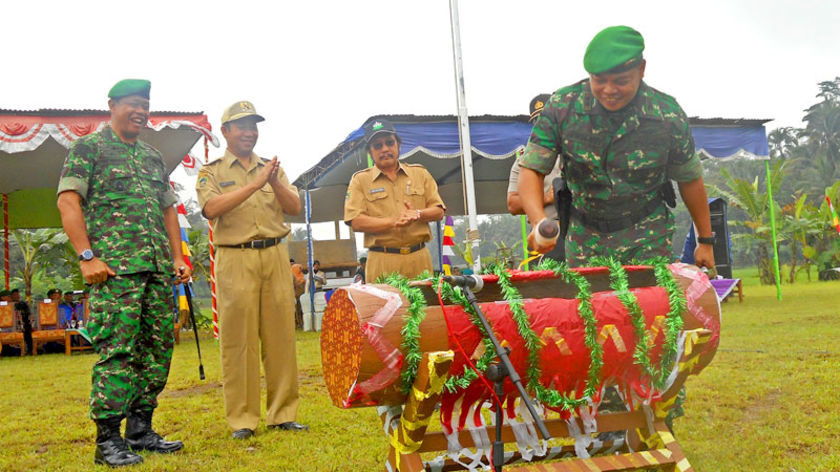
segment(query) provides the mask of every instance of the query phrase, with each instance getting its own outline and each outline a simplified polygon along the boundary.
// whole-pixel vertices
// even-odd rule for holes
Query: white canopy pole
[[[467,218],[467,227],[466,240],[472,247],[471,252],[473,259],[473,271],[478,274],[480,267],[479,245],[480,239],[478,229],[471,149],[469,121],[465,97],[460,35],[458,0],[450,0],[450,12],[454,67],[455,77],[460,139],[462,155],[462,168],[464,195],[466,203]]]

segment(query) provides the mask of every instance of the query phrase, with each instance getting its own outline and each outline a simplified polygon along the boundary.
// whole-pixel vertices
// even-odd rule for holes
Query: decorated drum
[[[525,272],[513,271],[482,276],[485,288],[476,294],[478,303],[502,346],[509,349],[511,361],[529,390],[541,389],[544,403],[553,398],[575,399],[595,392],[596,402],[604,385],[615,384],[639,398],[653,398],[671,385],[686,334],[700,332],[710,337],[692,368],[696,373],[713,359],[720,330],[720,306],[708,278],[694,266],[677,263],[657,266],[619,266]],[[332,402],[341,408],[403,404],[422,352],[455,351],[446,392],[469,402],[491,394],[476,375],[468,375],[495,361],[491,347],[459,288],[455,290],[436,278],[422,281],[402,281],[392,284],[356,284],[337,290],[327,306],[322,325],[321,346],[324,377]],[[505,394],[515,391],[508,380]]]

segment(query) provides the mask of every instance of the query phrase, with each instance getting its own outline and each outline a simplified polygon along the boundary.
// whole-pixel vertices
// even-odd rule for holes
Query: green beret
[[[642,59],[642,53],[644,49],[644,39],[639,32],[627,26],[613,26],[604,29],[595,35],[587,47],[584,57],[584,69],[591,74],[601,74],[619,67],[632,64]]]
[[[150,81],[142,79],[125,79],[116,83],[110,90],[108,94],[108,98],[117,99],[125,96],[134,95],[139,95],[147,99],[150,99]]]

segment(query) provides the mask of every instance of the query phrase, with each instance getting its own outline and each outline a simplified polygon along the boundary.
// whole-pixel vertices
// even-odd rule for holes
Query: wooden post
[[[387,460],[393,471],[410,472],[419,472],[425,470],[422,460],[418,452],[424,439],[429,422],[433,415],[455,354],[451,351],[424,352],[412,389],[407,398],[398,426],[391,430],[389,436],[390,445]],[[387,421],[384,414],[382,420]]]

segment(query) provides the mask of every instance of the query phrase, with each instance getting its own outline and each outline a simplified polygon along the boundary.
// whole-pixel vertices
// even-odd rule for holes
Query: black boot
[[[157,433],[152,430],[152,420],[153,410],[136,410],[129,413],[126,424],[125,437],[126,441],[131,449],[136,451],[141,450],[146,450],[159,453],[172,453],[181,449],[185,446],[182,441],[166,441]]]
[[[95,420],[97,428],[96,448],[94,462],[97,464],[103,464],[112,467],[116,467],[141,463],[144,458],[130,451],[120,434],[120,429],[121,417],[112,417],[107,419]]]

